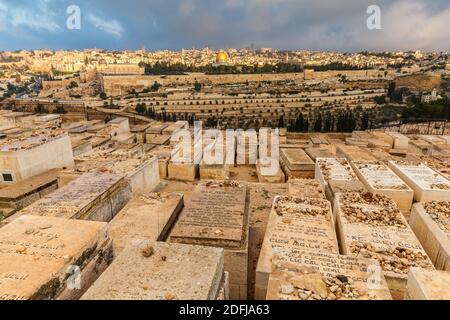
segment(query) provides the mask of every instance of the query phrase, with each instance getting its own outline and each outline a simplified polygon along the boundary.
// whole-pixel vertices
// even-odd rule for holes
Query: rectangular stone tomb
[[[284,172],[282,170],[280,165],[278,163],[278,170],[274,170],[275,166],[275,164],[271,165],[264,165],[259,162],[256,165],[256,172],[258,177],[258,181],[262,183],[284,183],[286,179]]]
[[[314,171],[315,166],[314,165],[314,161],[307,155],[303,149],[281,149],[280,152],[281,159],[290,171]]]
[[[249,246],[248,253],[249,257],[248,270],[248,299],[253,300],[255,296],[254,292],[255,288],[255,276],[257,264],[266,230],[267,222],[269,218],[274,198],[279,195],[287,195],[288,189],[287,184],[259,183],[249,183],[249,200],[248,204],[249,220]]]
[[[243,183],[232,181],[202,181],[195,189],[190,199],[170,235],[170,241],[176,243],[193,244],[225,248],[225,271],[229,272],[230,280],[230,299],[246,299],[247,295],[248,236],[247,186]]]
[[[231,157],[234,161],[234,148],[227,156],[227,148],[222,141],[216,140],[203,140],[203,158],[199,166],[200,180],[225,180],[229,178],[230,172],[229,164],[227,164],[227,157]]]
[[[348,181],[342,180],[330,180],[327,188],[325,191],[326,197],[332,201],[332,206],[334,206],[334,200],[337,194],[344,193],[351,193],[355,192],[362,193],[369,192],[365,186],[361,181],[357,180]]]
[[[102,222],[84,221],[50,217],[30,216],[24,215],[0,229],[0,300],[39,300],[62,299],[78,299],[103,271],[112,260],[112,245],[107,235],[107,224]]]
[[[447,179],[438,172],[423,164],[415,164],[400,162],[390,161],[389,166],[410,188],[414,190],[414,199],[419,202],[432,201],[450,201],[450,180]]]
[[[405,293],[407,276],[410,268],[414,266],[434,270],[432,263],[421,245],[393,200],[385,196],[368,193],[362,194],[350,193],[348,194],[338,194],[334,208],[337,224],[338,235],[341,247],[341,253],[358,257],[375,259],[379,261],[394,299],[403,299]]]
[[[108,222],[124,207],[131,197],[131,188],[122,175],[103,173],[86,173],[66,185],[6,219],[5,222],[8,223],[13,220],[22,215],[33,215],[71,219],[75,219],[99,221]]]
[[[355,162],[351,165],[360,180],[370,192],[377,194],[382,194],[387,196],[394,200],[400,210],[405,213],[409,213],[413,202],[414,194],[413,190],[409,188],[407,184],[401,179],[386,165],[381,162]]]
[[[357,147],[359,146],[342,145],[338,145],[336,148],[336,156],[339,157],[345,158],[350,161],[376,161],[376,158],[371,155],[365,148]]]
[[[280,164],[286,175],[289,179],[296,178],[302,178],[306,179],[314,177],[314,163],[305,152],[300,148],[284,148],[280,150]]]
[[[349,184],[359,181],[351,166],[347,160],[343,158],[319,158],[316,160],[315,173],[315,177],[320,183],[322,187],[325,191],[328,199],[333,203],[334,199],[329,189],[329,185],[331,181],[342,181]]]
[[[199,166],[199,172],[201,181],[202,180],[225,180],[229,178],[230,174],[229,165],[223,164],[206,164],[206,163],[202,161]]]
[[[381,274],[379,278],[375,277],[373,269],[379,267],[379,263],[375,260],[358,258],[325,252],[306,251],[295,251],[295,263],[288,263],[275,259],[272,266],[273,270],[269,279],[266,300],[391,300],[392,298],[384,276]]]
[[[326,200],[325,193],[321,185],[318,180],[312,179],[292,179],[288,181],[288,188],[289,195],[297,197],[322,198]]]
[[[437,269],[441,270],[450,271],[450,201],[429,201],[431,202],[417,203],[413,206],[409,223],[425,250]]]
[[[201,161],[201,152],[196,151],[198,146],[196,143],[190,150],[191,153],[189,155],[189,147],[186,152],[181,149],[174,153],[168,165],[168,178],[170,179],[184,181],[194,181],[197,179],[199,170],[199,164]]]
[[[0,220],[22,209],[50,193],[54,192],[58,187],[58,175],[60,171],[59,169],[53,169],[42,174],[37,175],[19,182],[0,189]]]
[[[157,146],[148,153],[150,154],[157,157],[158,161],[160,177],[162,179],[164,179],[168,177],[168,166],[173,148],[169,146]]]
[[[136,240],[127,246],[108,268],[80,299],[85,300],[215,300],[219,295],[221,282],[224,274],[224,263],[223,250],[219,248],[157,242],[142,240]]]
[[[114,245],[114,254],[117,256],[133,239],[137,239],[155,241],[165,241],[171,228],[183,207],[183,194],[179,193],[150,193],[137,196],[130,201],[117,215],[109,224],[109,233]]]
[[[450,300],[450,273],[443,271],[428,271],[416,268],[411,268],[408,278],[407,287],[407,291],[405,299],[410,300]]]
[[[323,147],[317,148],[319,147],[315,147],[313,148],[309,148],[305,149],[306,154],[314,161],[316,161],[317,158],[331,158],[335,156],[335,154],[333,154],[331,148],[329,147]]]
[[[332,216],[331,207],[327,200],[316,198],[304,198],[288,196],[280,196],[275,198],[269,218],[265,235],[256,271],[256,276],[255,295],[256,299],[265,299],[269,278],[271,271],[271,263],[274,253],[280,253],[280,258],[290,262],[295,256],[295,252],[302,250],[311,250],[317,252],[322,252],[339,253],[338,245]]]

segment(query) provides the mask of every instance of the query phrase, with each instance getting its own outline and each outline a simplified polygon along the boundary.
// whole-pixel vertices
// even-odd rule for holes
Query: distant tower
[[[285,61],[287,64],[289,61],[289,54],[290,53],[286,52]]]
[[[184,56],[184,49],[182,49],[182,53],[181,62],[184,66],[185,63]]]

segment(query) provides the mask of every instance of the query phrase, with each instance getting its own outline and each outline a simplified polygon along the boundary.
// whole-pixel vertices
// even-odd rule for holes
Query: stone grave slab
[[[450,300],[450,273],[443,271],[428,271],[412,267],[408,276],[407,291],[405,299],[412,300]]]
[[[288,185],[289,189],[288,188],[289,195],[297,197],[312,198],[320,198],[326,200],[325,193],[321,185],[318,180],[312,179],[292,179],[288,181]]]
[[[335,154],[333,154],[330,148],[331,147],[323,147],[317,148],[319,147],[315,147],[313,148],[309,148],[305,149],[306,154],[314,161],[316,161],[317,158],[331,158],[335,156]]]
[[[384,276],[376,278],[371,268],[379,265],[376,260],[358,258],[325,252],[305,251],[294,252],[292,260],[296,263],[287,263],[283,261],[278,261],[275,257],[272,267],[273,271],[270,275],[266,299],[271,300],[391,300],[392,298]]]
[[[288,261],[297,250],[312,250],[318,252],[326,252],[337,253],[339,252],[332,214],[330,205],[328,201],[318,198],[303,198],[288,196],[277,196],[274,200],[259,258],[256,272],[255,299],[265,299],[267,290],[267,286],[271,270],[271,263],[274,253],[285,249],[283,257]]]
[[[375,259],[379,261],[392,295],[394,299],[402,299],[405,293],[407,276],[410,268],[414,266],[434,270],[432,263],[421,245],[393,200],[385,196],[368,193],[360,194],[356,193],[338,194],[334,208],[337,224],[338,235],[341,247],[341,253],[358,257]]]
[[[290,171],[314,171],[314,161],[307,155],[303,149],[281,149],[280,152],[281,159]]]
[[[72,219],[90,220],[108,222],[124,207],[131,197],[131,188],[122,175],[103,173],[86,173],[51,194],[47,195],[31,205],[13,215],[4,221],[8,223],[13,220],[22,215],[34,215]]]
[[[72,220],[60,218],[23,215],[4,227],[0,228],[0,300],[43,300],[56,299],[60,297],[77,299],[106,267],[104,261],[110,262],[111,248],[111,243],[107,237],[107,223],[90,221]],[[71,280],[69,266],[79,267],[81,279],[79,285],[69,292],[67,280]],[[91,262],[97,268],[88,267]]]
[[[174,243],[181,243],[220,247],[225,249],[225,271],[229,272],[230,278],[230,299],[247,299],[248,235],[247,187],[245,183],[233,181],[202,181],[195,189],[189,201],[186,205],[170,235],[170,241]]]
[[[279,166],[278,170],[274,175],[270,175],[262,174],[266,172],[263,169],[265,166],[261,165],[258,160],[258,162],[255,167],[256,167],[256,172],[258,177],[258,181],[262,183],[284,183],[286,179],[285,175],[281,168],[281,166]],[[267,167],[266,168],[270,168],[270,166],[266,166]]]
[[[336,148],[336,156],[338,157],[345,158],[350,161],[376,161],[376,158],[371,155],[367,150],[366,152],[366,148],[362,148],[358,146],[346,145],[338,145]]]
[[[80,299],[85,300],[214,300],[218,296],[220,285],[223,275],[223,249],[217,248],[140,240],[135,240],[129,244],[108,268]]]
[[[249,217],[249,241],[248,274],[248,299],[254,299],[255,283],[255,278],[256,268],[267,225],[273,202],[275,196],[280,195],[287,195],[288,188],[287,184],[257,183],[249,183],[249,201],[248,205]]]
[[[450,180],[447,179],[438,172],[423,164],[415,164],[407,162],[390,161],[389,166],[414,192],[414,199],[419,202],[432,201],[450,201]]]
[[[441,270],[450,271],[450,201],[429,201],[431,202],[419,203],[414,204],[409,223],[428,255],[437,269]]]
[[[315,179],[317,179],[326,193],[327,198],[334,204],[334,197],[329,187],[331,181],[341,182],[341,181],[345,183],[345,185],[350,185],[357,184],[359,181],[350,164],[346,159],[342,158],[319,158],[316,160],[315,173]]]
[[[114,253],[116,256],[122,252],[125,247],[135,239],[154,241],[163,241],[167,238],[168,233],[182,209],[184,204],[182,193],[149,193],[134,197],[116,216],[109,224],[109,231],[110,237],[113,241]]]
[[[404,213],[409,213],[411,211],[414,195],[414,191],[386,165],[381,162],[353,162],[352,167],[360,180],[371,193],[386,195],[394,200],[400,210]]]

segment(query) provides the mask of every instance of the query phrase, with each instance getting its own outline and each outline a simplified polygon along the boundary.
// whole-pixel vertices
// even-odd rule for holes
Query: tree
[[[100,98],[103,100],[106,100],[108,98],[105,92],[101,92],[100,94]]]
[[[74,81],[71,81],[67,87],[68,89],[72,89],[78,87],[78,83]]]
[[[146,107],[144,103],[138,103],[135,108],[135,109],[138,114],[143,115],[145,113],[146,109]]]
[[[53,111],[54,114],[65,114],[66,112],[63,106],[62,105],[58,105]]]
[[[322,130],[322,117],[320,113],[319,115],[315,122],[314,127],[314,131],[317,132],[321,132]]]
[[[200,92],[202,88],[201,82],[200,84],[197,80],[194,85],[194,89],[196,92]]]
[[[42,105],[39,102],[35,109],[35,113],[41,114],[45,113],[48,113],[47,109]]]
[[[155,81],[153,85],[152,85],[150,89],[151,89],[152,92],[156,92],[160,90],[158,89],[160,89],[162,85],[160,84],[156,81]]]

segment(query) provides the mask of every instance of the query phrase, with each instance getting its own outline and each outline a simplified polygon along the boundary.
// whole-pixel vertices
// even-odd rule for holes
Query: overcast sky
[[[54,49],[82,49],[86,48],[123,49],[137,49],[144,45],[148,50],[210,47],[215,49],[233,47],[270,47],[282,49],[303,49],[352,51],[371,50],[375,51],[400,50],[450,51],[450,0],[239,0],[39,0],[0,0],[0,50],[33,49],[43,48]],[[381,9],[381,30],[368,30],[366,25],[368,5],[377,4]],[[81,8],[81,30],[67,30],[67,7],[73,3]]]

